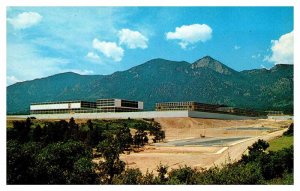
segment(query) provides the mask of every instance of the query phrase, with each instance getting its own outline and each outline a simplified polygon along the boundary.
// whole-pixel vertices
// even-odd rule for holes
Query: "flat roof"
[[[131,101],[138,102],[142,102],[144,101],[132,100],[125,99],[117,98],[100,98],[102,99],[98,99],[95,101],[102,100],[117,100],[115,99],[126,101]]]
[[[96,104],[98,100],[100,101],[103,100],[115,100],[117,99],[125,101],[139,102],[143,102],[141,101],[129,100],[125,99],[115,98],[101,98],[101,99],[97,99],[96,102],[92,101],[79,100],[63,101],[55,101],[41,102],[37,102],[29,104],[31,105],[36,105],[51,104],[55,104],[70,103],[76,103],[81,102],[94,103]]]

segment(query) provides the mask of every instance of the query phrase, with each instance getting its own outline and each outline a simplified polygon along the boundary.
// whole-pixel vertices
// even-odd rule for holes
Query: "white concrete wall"
[[[240,116],[226,114],[212,113],[203,112],[189,111],[146,111],[142,112],[126,112],[112,113],[114,112],[108,113],[85,113],[63,114],[35,114],[31,115],[13,116],[10,117],[21,117],[25,118],[33,116],[37,118],[38,119],[68,119],[72,117],[76,119],[112,119],[143,118],[169,118],[184,117],[207,118],[221,119],[230,120],[256,119],[258,119],[254,117]]]
[[[43,110],[60,109],[80,109],[81,105],[81,103],[79,102],[77,103],[65,103],[49,104],[44,104],[34,105],[30,105],[30,110]]]
[[[31,117],[35,117],[38,119],[68,119],[72,117],[76,119],[105,119],[117,119],[138,118],[155,118],[176,117],[188,117],[188,111],[147,111],[143,112],[121,112],[113,113],[115,112],[101,113],[84,113],[64,114],[36,114],[28,115],[10,116],[13,117],[19,117],[24,118]]]
[[[268,116],[268,119],[281,120],[290,120],[288,119],[293,120],[294,118],[294,116],[284,115],[282,116]]]
[[[233,120],[242,120],[251,119],[255,119],[268,118],[266,117],[257,117],[241,116],[228,114],[216,113],[203,112],[193,111],[188,111],[189,114],[188,115],[189,117],[200,118],[216,119]]]
[[[115,103],[115,107],[121,107],[121,99],[115,99],[114,101]]]
[[[138,102],[138,109],[139,109],[143,110],[144,106],[143,108],[143,102],[139,101]]]

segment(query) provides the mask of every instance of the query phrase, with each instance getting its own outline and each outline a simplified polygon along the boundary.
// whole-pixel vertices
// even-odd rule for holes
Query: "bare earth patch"
[[[160,119],[154,119],[161,124],[166,133],[166,141],[179,140],[193,138],[197,138],[201,139],[201,135],[207,137],[237,137],[246,136],[251,138],[236,141],[232,144],[224,146],[171,146],[165,147],[147,146],[142,152],[126,154],[121,155],[121,160],[127,163],[127,168],[139,168],[144,173],[148,171],[156,174],[156,168],[160,163],[169,166],[169,170],[177,168],[185,165],[197,168],[208,168],[213,166],[235,161],[240,159],[242,154],[247,150],[247,148],[259,139],[271,140],[281,135],[292,121],[278,121],[265,119],[263,120],[224,120],[206,119],[184,118],[162,118]],[[236,128],[238,127],[247,127],[246,130],[233,130],[229,128]],[[260,130],[256,127],[268,128],[268,130]],[[253,126],[254,130],[247,130]]]
[[[289,120],[272,120],[268,119],[248,120],[225,120],[211,119],[189,118],[158,118],[154,120],[159,122],[163,128],[166,133],[166,140],[172,140],[188,138],[204,136],[209,137],[222,137],[245,136],[257,136],[262,135],[268,133],[267,131],[255,130],[237,130],[234,128],[247,127],[263,127],[274,128],[274,130],[286,127],[293,121]],[[229,128],[233,128],[230,131]]]

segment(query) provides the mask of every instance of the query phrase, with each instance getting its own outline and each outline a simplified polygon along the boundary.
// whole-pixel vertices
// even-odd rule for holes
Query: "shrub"
[[[287,131],[283,133],[283,135],[288,136],[293,136],[293,133],[294,125],[295,124],[291,123]]]
[[[193,184],[195,183],[193,179],[194,175],[196,172],[196,170],[191,168],[192,167],[185,166],[183,167],[178,168],[180,169],[175,169],[171,171],[170,170],[168,184]]]
[[[125,184],[132,185],[141,184],[143,183],[142,178],[143,180],[143,176],[141,172],[138,168],[134,169],[128,169],[123,173],[115,177],[112,182],[114,184]]]
[[[73,182],[71,181],[75,179],[69,177],[74,177],[74,171],[80,172],[79,168],[85,161],[84,165],[88,166],[87,162],[92,163],[91,158],[91,152],[85,148],[83,144],[79,142],[73,141],[69,141],[64,143],[60,142],[47,145],[47,146],[40,151],[36,157],[36,170],[35,174],[37,175],[37,179],[38,183],[43,184],[69,184],[78,183],[78,181]]]
[[[13,140],[11,140],[7,142],[7,183],[10,184],[31,184],[36,183],[35,178],[36,178],[35,173],[36,167],[35,162],[35,158],[41,148],[39,144],[34,142],[24,143],[26,144],[21,144],[17,141]]]

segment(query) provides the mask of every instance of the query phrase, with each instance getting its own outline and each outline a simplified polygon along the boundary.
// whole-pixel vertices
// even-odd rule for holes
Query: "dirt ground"
[[[258,136],[267,133],[266,131],[256,130],[258,131],[252,130],[236,130],[236,128],[241,127],[264,127],[278,129],[287,127],[293,121],[289,120],[272,120],[268,119],[248,120],[225,120],[211,119],[189,118],[158,118],[154,120],[159,122],[163,128],[166,134],[166,140],[172,140],[188,138],[194,138],[202,136],[209,137],[221,137],[244,136]]]
[[[160,119],[154,119],[161,124],[166,133],[166,140],[178,140],[190,138],[200,138],[200,134],[205,135],[207,137],[232,137],[247,136],[251,138],[234,142],[231,146],[211,146],[207,147],[201,146],[160,147],[152,146],[147,146],[142,152],[126,154],[121,155],[121,160],[125,161],[127,165],[127,168],[139,168],[144,174],[148,171],[156,174],[157,167],[160,163],[169,166],[169,170],[178,168],[185,165],[197,168],[208,168],[213,166],[235,161],[240,159],[241,155],[246,151],[249,146],[259,139],[269,140],[279,136],[284,132],[292,121],[278,121],[265,119],[263,120],[224,120],[206,119],[184,118],[164,118]],[[225,130],[228,128],[235,128],[237,127],[269,127],[272,129],[263,131],[259,130]]]
[[[169,169],[177,168],[180,166],[188,165],[189,166],[201,165],[205,165],[209,163],[209,162],[213,160],[217,160],[219,156],[212,154],[223,148],[220,147],[151,147],[147,146],[144,151],[137,153],[130,153],[129,155],[125,154],[121,155],[121,159],[126,163],[128,168],[139,168],[144,173],[148,171],[156,174],[156,170],[157,166],[161,163],[161,164],[169,166]]]

